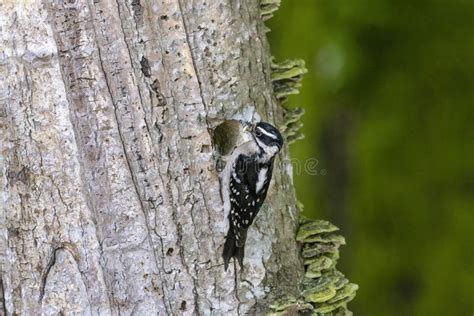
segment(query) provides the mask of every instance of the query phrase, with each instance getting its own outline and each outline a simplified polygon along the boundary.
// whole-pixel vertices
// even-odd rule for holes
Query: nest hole
[[[226,120],[215,128],[212,132],[213,143],[214,145],[214,149],[220,156],[224,156],[230,154],[232,150],[238,142],[240,137],[240,133],[241,125],[238,120]]]

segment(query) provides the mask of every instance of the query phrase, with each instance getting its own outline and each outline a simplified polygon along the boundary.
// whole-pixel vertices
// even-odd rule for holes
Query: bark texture
[[[273,183],[266,202],[249,233],[246,250],[245,271],[224,271],[221,254],[228,223],[222,208],[216,162],[219,157],[214,148],[212,134],[215,127],[229,118],[261,116],[266,122],[282,122],[282,112],[273,95],[270,74],[270,56],[257,0],[234,1],[148,0],[88,0],[47,1],[21,0],[0,3],[0,182],[2,193],[0,213],[0,245],[3,310],[5,314],[45,314],[72,313],[98,315],[121,314],[227,314],[261,313],[273,296],[296,290],[303,268],[294,236],[298,218],[291,178],[291,167],[286,150],[277,158]]]

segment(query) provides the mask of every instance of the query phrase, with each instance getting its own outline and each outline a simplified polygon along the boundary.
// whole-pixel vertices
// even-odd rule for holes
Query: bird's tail
[[[237,244],[233,228],[229,226],[229,229],[224,246],[223,256],[224,262],[224,267],[226,272],[230,261],[232,257],[236,258],[242,270],[243,268],[243,260],[244,256],[245,240],[239,243],[239,247]]]

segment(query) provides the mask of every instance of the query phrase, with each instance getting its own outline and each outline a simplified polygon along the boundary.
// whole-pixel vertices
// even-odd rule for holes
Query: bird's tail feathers
[[[224,267],[225,271],[227,271],[230,260],[232,257],[236,258],[242,270],[243,268],[243,263],[245,243],[246,236],[246,232],[240,237],[245,237],[237,243],[233,228],[229,226],[229,229],[224,246],[223,256],[224,262]],[[239,246],[236,245],[239,244]]]

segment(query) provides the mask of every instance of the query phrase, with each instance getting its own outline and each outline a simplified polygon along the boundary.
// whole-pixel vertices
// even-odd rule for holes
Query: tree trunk
[[[282,110],[273,95],[270,74],[270,55],[257,0],[228,1],[149,0],[109,1],[90,0],[46,1],[3,1],[0,5],[1,52],[0,67],[0,116],[1,140],[0,181],[3,202],[0,209],[0,238],[3,308],[4,314],[161,314],[230,314],[261,313],[275,296],[296,290],[303,268],[294,236],[298,218],[291,177],[291,167],[287,149],[276,159],[273,183],[266,202],[249,233],[243,272],[233,266],[225,273],[221,257],[228,221],[223,211],[216,165],[219,155],[213,143],[213,130],[227,119],[261,116],[263,120],[275,123],[282,122]]]

